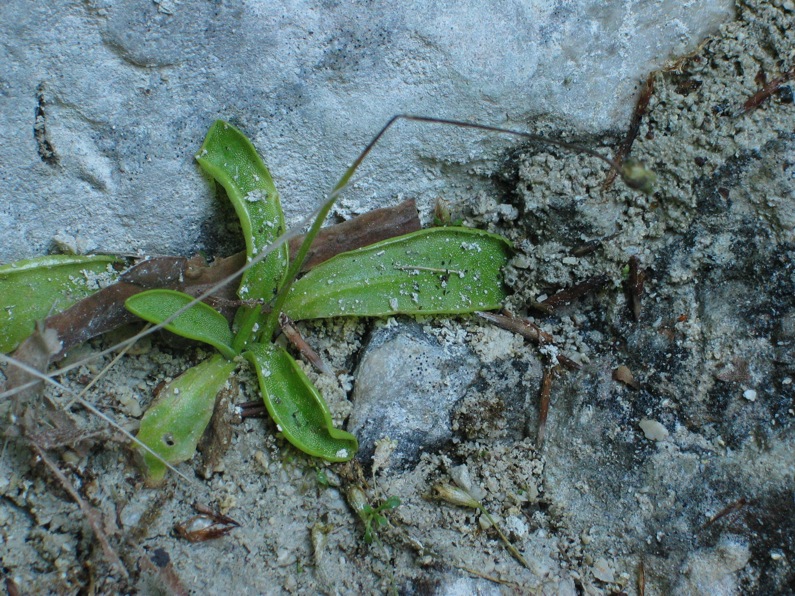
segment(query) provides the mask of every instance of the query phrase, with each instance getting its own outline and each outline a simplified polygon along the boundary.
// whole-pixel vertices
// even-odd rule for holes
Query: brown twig
[[[519,319],[509,314],[505,315],[481,311],[475,311],[476,315],[504,329],[518,334],[525,338],[530,340],[539,345],[550,344],[554,343],[554,339],[552,335],[543,331],[535,324],[525,319]],[[564,355],[558,353],[557,358],[558,363],[570,370],[578,370],[581,366]]]
[[[614,238],[619,235],[617,233],[607,236],[593,239],[584,243],[584,244],[578,246],[571,250],[572,256],[579,257],[585,256],[594,252],[606,241]]]
[[[733,116],[738,117],[749,112],[754,110],[771,97],[782,90],[784,84],[795,77],[795,66],[781,76],[763,85],[761,89],[745,101],[743,105]]]
[[[89,524],[103,551],[104,556],[109,563],[117,567],[125,579],[129,579],[129,574],[119,557],[111,545],[102,527],[97,510],[84,500],[79,494],[68,479],[58,467],[38,445],[31,442],[30,447],[46,465],[57,479],[61,485],[78,505]]]
[[[561,306],[566,305],[577,299],[600,289],[606,285],[610,279],[605,275],[599,275],[587,279],[570,287],[560,291],[539,303],[547,307],[553,312],[557,308]]]
[[[530,308],[534,310],[542,313],[546,315],[551,315],[555,309],[551,306],[547,305],[542,302],[538,302],[534,300],[528,300],[526,304]]]
[[[543,445],[547,420],[550,404],[551,389],[553,378],[556,372],[556,367],[544,369],[539,396],[539,419],[537,437],[537,441],[538,449],[541,449]]]
[[[641,298],[644,291],[645,276],[645,272],[640,269],[640,261],[638,257],[634,255],[628,261],[629,274],[625,284],[625,288],[629,304],[633,318],[636,322],[640,319],[641,307]]]
[[[745,497],[742,497],[728,505],[718,513],[714,515],[702,526],[702,530],[707,528],[720,519],[732,513],[741,509],[749,503]]]
[[[639,131],[642,120],[648,108],[649,102],[654,90],[654,79],[656,72],[652,72],[648,77],[641,90],[631,118],[629,127],[624,140],[617,151],[614,157],[614,161],[618,164],[622,164],[630,152]],[[610,187],[619,173],[619,168],[612,166],[603,184],[604,191]]]
[[[253,418],[263,418],[268,415],[266,408],[261,400],[254,400],[242,403],[237,406],[241,420]]]
[[[645,589],[646,585],[645,578],[645,564],[641,558],[638,569],[637,583],[639,596],[645,596]]]
[[[545,332],[533,323],[525,319],[521,319],[511,316],[481,311],[476,311],[476,315],[496,325],[501,328],[518,334],[538,344],[553,343],[553,336]]]
[[[285,336],[314,367],[320,372],[324,374],[333,375],[333,372],[320,356],[303,338],[300,333],[295,327],[292,320],[285,313],[280,313],[279,318],[279,323],[282,331]]]

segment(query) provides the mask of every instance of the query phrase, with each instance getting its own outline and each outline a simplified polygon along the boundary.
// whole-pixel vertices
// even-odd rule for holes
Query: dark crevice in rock
[[[48,137],[46,125],[46,118],[45,107],[46,103],[44,94],[45,86],[43,82],[38,85],[36,92],[36,105],[33,132],[37,147],[37,151],[41,160],[45,163],[51,166],[57,166],[59,162],[59,158],[54,147]]]

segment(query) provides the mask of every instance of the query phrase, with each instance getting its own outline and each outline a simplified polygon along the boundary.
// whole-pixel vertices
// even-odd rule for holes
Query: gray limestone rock
[[[353,408],[349,421],[349,431],[354,433],[360,441],[359,459],[368,463],[373,454],[376,440],[388,438],[399,443],[391,459],[392,465],[408,464],[416,461],[423,450],[440,446],[452,438],[451,417],[453,408],[463,397],[477,375],[479,362],[465,345],[441,345],[438,339],[424,332],[417,323],[388,324],[374,331],[358,366],[353,396]]]
[[[526,127],[541,114],[592,131],[625,125],[639,78],[671,57],[689,51],[732,15],[732,1],[639,3],[622,0],[566,3],[549,0],[451,3],[293,2],[90,0],[85,2],[8,0],[0,4],[0,125],[3,129],[0,228],[0,263],[48,252],[55,238],[67,235],[95,250],[120,253],[181,254],[216,246],[219,226],[207,223],[220,206],[213,190],[192,159],[213,119],[223,118],[239,126],[251,137],[271,167],[290,220],[295,222],[319,201],[371,137],[395,113],[408,112]],[[436,126],[402,125],[374,153],[338,212],[346,215],[386,204],[399,195],[415,196],[425,208],[441,193],[465,192],[484,183],[477,168],[496,157],[506,140]]]

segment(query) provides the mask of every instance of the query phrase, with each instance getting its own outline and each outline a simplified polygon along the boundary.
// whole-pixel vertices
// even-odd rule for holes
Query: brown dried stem
[[[556,367],[544,369],[539,397],[539,420],[537,436],[537,445],[540,450],[543,445],[547,420],[550,404],[551,388],[553,379],[556,373]]]
[[[552,335],[543,331],[535,324],[525,319],[520,319],[509,314],[505,315],[481,311],[475,311],[476,315],[502,328],[520,335],[523,337],[532,341],[538,345],[550,344],[554,343],[554,339]],[[578,370],[581,366],[564,355],[558,353],[557,358],[558,363],[570,370]]]
[[[544,300],[540,304],[549,309],[549,312],[553,312],[556,308],[566,305],[583,296],[589,294],[602,288],[609,282],[609,278],[605,275],[599,275],[587,279],[570,287],[560,291]]]
[[[775,94],[781,91],[784,84],[795,77],[795,66],[781,76],[763,85],[760,90],[745,101],[743,105],[733,116],[737,117],[754,110]]]
[[[618,165],[622,164],[630,152],[639,131],[642,120],[648,108],[649,102],[654,90],[654,78],[657,72],[652,72],[648,77],[642,88],[637,102],[633,111],[628,130],[624,140],[615,154],[614,160]],[[603,184],[603,189],[606,190],[611,186],[619,172],[619,167],[612,166]]]

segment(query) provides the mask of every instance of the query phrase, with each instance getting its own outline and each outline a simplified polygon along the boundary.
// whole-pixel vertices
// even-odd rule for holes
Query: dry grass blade
[[[28,373],[32,376],[44,381],[58,388],[62,391],[74,397],[74,401],[78,403],[93,414],[98,417],[122,434],[139,447],[152,455],[164,464],[172,471],[191,485],[195,485],[195,481],[190,478],[172,466],[120,425],[107,415],[98,409],[92,404],[84,399],[76,392],[72,390],[55,380],[52,376],[41,372],[23,362],[16,360],[9,356],[0,356],[0,361],[5,360],[17,368]],[[123,342],[119,345],[127,345],[127,342]],[[0,397],[4,397],[3,393]]]

